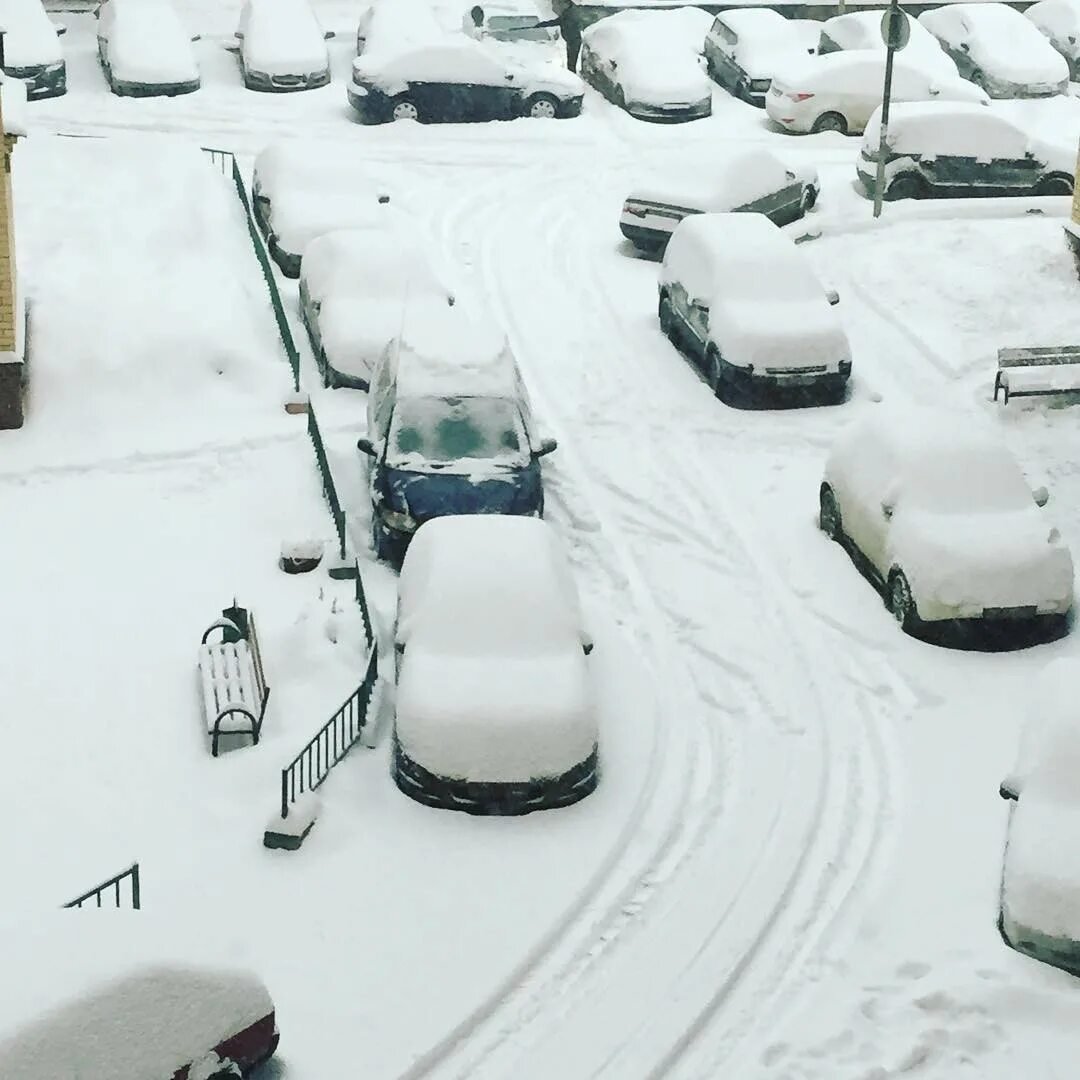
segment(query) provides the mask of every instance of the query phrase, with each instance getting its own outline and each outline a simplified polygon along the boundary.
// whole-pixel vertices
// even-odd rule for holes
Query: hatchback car
[[[847,337],[831,306],[838,299],[819,283],[804,252],[765,215],[744,213],[696,214],[680,221],[667,245],[660,274],[658,315],[662,332],[701,365],[713,393],[731,403],[753,392],[770,392],[792,404],[842,399],[851,370],[851,354]]]
[[[1068,195],[1073,191],[1076,148],[1033,137],[1014,122],[987,108],[943,103],[896,105],[890,113],[885,152],[885,199],[936,197],[1026,196]],[[874,193],[880,149],[880,109],[869,122],[856,166],[859,181],[869,194]]]
[[[713,84],[703,70],[702,51],[713,17],[699,8],[691,7],[665,11],[625,10],[600,20],[584,30],[578,68],[582,78],[615,104],[637,119],[662,122],[688,121],[712,114]]]
[[[63,95],[66,91],[66,65],[59,42],[59,35],[65,31],[52,21],[46,13],[40,0],[0,0],[0,25],[5,31],[3,38],[4,73],[25,83],[28,101]]]
[[[354,59],[352,80],[347,90],[348,100],[364,124],[409,119],[424,122],[468,122],[512,119],[521,115],[538,118],[570,117],[580,114],[585,87],[577,76],[550,63],[527,65],[508,57],[494,55],[464,35],[458,43],[452,41],[403,51],[388,57]]]
[[[881,102],[886,60],[886,53],[867,50],[849,50],[807,58],[788,68],[776,71],[766,102],[766,111],[772,121],[787,131],[798,133],[837,132],[844,134],[859,134]],[[892,103],[951,100],[987,104],[989,99],[983,91],[958,75],[942,76],[927,70],[918,63],[896,56],[893,64]]]
[[[789,166],[767,150],[750,150],[727,157],[718,175],[699,178],[693,183],[672,184],[660,183],[639,186],[624,201],[620,222],[622,234],[641,250],[652,253],[663,252],[676,225],[687,215],[709,212],[759,212],[778,225],[784,225],[801,218],[815,205],[819,191],[818,174],[815,168]]]
[[[593,644],[583,627],[577,592],[566,555],[553,529],[546,522],[495,515],[483,517],[444,517],[421,526],[401,568],[394,639],[398,667],[393,771],[396,784],[407,796],[427,805],[477,814],[520,814],[576,803],[596,788],[598,773],[598,727],[586,656]]]
[[[245,0],[235,36],[239,44],[238,50],[244,83],[248,89],[267,92],[286,92],[313,89],[327,85],[330,81],[329,56],[325,41],[332,33],[324,32],[307,0]]]
[[[1036,504],[1046,492],[1033,493],[1016,462],[994,431],[941,410],[890,410],[877,406],[839,438],[829,455],[819,493],[821,530],[848,550],[857,566],[882,590],[890,612],[909,634],[930,623],[981,620],[992,623],[1046,620],[1059,627],[1073,600],[1073,563],[1069,549]]]
[[[540,458],[557,448],[554,440],[537,436],[527,393],[503,331],[486,318],[466,312],[460,305],[436,307],[428,304],[416,317],[408,318],[372,373],[368,401],[368,435],[357,442],[360,450],[371,458],[370,477],[373,546],[376,556],[398,564],[418,526],[432,518],[450,514],[504,514],[542,517],[544,502]]]
[[[183,26],[169,0],[102,0],[96,11],[98,52],[102,67],[113,93],[119,96],[172,96],[199,90],[200,76],[189,33]]]
[[[412,231],[392,227],[333,230],[314,239],[303,251],[299,284],[301,313],[325,385],[367,389],[372,369],[388,346],[395,341],[403,321],[425,317],[426,308],[454,305],[454,295]]]
[[[713,80],[739,98],[758,107],[764,107],[771,80],[776,71],[813,52],[813,47],[807,45],[805,30],[793,20],[787,20],[774,10],[765,8],[747,8],[724,11],[715,17],[704,44],[707,72]]]
[[[1022,12],[1049,41],[1052,46],[1064,57],[1069,67],[1070,81],[1080,81],[1080,0],[1039,0]]]
[[[918,20],[934,36],[956,63],[961,75],[980,86],[993,98],[1038,97],[1065,93],[1070,73],[1066,61],[1050,44],[1031,21],[1004,3],[955,3],[924,12]]]

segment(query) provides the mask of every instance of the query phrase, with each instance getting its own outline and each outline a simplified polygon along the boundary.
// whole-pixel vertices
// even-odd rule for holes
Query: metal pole
[[[141,896],[139,870],[139,865],[137,863],[133,865],[131,872],[132,876],[132,899],[133,909],[140,910],[141,900]]]
[[[893,44],[893,34],[889,33],[890,40],[887,44],[887,53],[884,80],[883,97],[880,125],[880,134],[877,163],[873,213],[875,219],[881,215],[884,190],[885,159],[887,147],[887,131],[891,94],[891,88],[895,48]],[[896,25],[900,14],[897,0],[892,0],[889,10],[891,27]]]

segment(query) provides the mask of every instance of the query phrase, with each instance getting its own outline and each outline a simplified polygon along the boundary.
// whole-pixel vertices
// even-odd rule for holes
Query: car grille
[[[770,375],[782,376],[791,375],[817,374],[826,372],[827,366],[823,364],[817,365],[795,367],[766,367],[765,372]]]
[[[1015,619],[1032,618],[1037,615],[1037,606],[1022,606],[1020,607],[989,607],[983,609],[983,617],[987,619]]]

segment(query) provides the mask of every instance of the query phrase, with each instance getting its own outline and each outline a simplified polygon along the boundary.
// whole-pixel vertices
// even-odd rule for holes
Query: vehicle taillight
[[[788,94],[794,102],[801,102],[812,98],[815,94],[806,92],[797,92]]]

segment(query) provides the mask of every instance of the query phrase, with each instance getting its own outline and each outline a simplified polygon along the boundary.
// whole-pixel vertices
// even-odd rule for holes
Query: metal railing
[[[131,907],[135,910],[140,910],[140,889],[139,864],[136,862],[130,867],[73,900],[63,905],[63,908],[81,908],[91,900],[95,901],[94,906],[101,909],[103,896],[106,890],[113,889],[113,907],[118,909],[122,907],[121,896],[121,887],[125,880],[130,880]]]
[[[374,644],[374,632],[359,566],[357,561],[355,576],[355,600],[360,607],[365,633],[367,646],[370,650]]]
[[[346,557],[346,520],[340,502],[329,464],[325,447],[313,407],[309,403],[308,416],[308,433],[313,445],[322,482],[323,492],[330,509],[339,541],[339,557],[343,562]]]
[[[324,781],[333,767],[343,759],[362,734],[365,725],[377,675],[378,651],[373,643],[369,650],[369,658],[363,681],[320,730],[281,773],[281,818],[286,820],[290,807],[302,793],[316,790]]]

